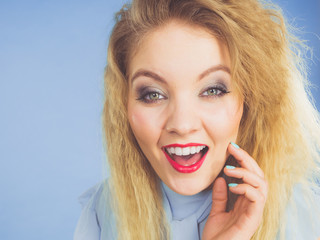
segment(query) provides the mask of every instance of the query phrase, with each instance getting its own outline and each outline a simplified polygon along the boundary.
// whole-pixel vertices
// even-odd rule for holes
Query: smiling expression
[[[233,85],[230,73],[230,59],[227,47],[223,43],[201,28],[173,21],[146,35],[130,60],[128,72],[129,77],[128,114],[130,125],[141,149],[162,181],[175,192],[185,195],[195,194],[207,188],[215,179],[222,169],[228,156],[227,149],[229,142],[236,140],[243,111],[243,104]]]

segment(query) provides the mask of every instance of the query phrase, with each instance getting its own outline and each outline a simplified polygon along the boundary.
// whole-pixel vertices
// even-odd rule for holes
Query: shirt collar
[[[165,206],[167,214],[170,209],[171,220],[178,220],[180,221],[194,215],[199,222],[208,216],[210,209],[212,201],[212,190],[207,189],[194,195],[187,196],[183,195],[177,193],[172,190],[161,181],[163,191],[164,199]],[[208,210],[209,207],[209,212]]]

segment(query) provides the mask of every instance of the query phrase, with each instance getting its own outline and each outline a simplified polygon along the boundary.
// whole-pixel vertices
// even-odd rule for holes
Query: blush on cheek
[[[228,109],[227,108],[226,116],[229,126],[229,134],[230,138],[229,140],[235,141],[238,134],[239,127],[242,116],[243,110],[243,105],[241,104],[236,104]]]
[[[237,136],[239,126],[242,115],[242,105],[237,102],[233,102],[227,103],[222,104],[214,108],[209,109],[209,108],[204,111],[199,110],[199,112],[205,112],[205,114],[201,114],[201,116],[203,123],[211,137],[215,143],[221,142],[220,141],[228,143],[230,141],[234,141]]]
[[[156,126],[153,119],[150,116],[146,111],[132,111],[128,113],[128,114],[130,125],[135,136],[138,139],[144,140],[145,139],[149,139],[155,134]]]
[[[137,108],[136,111],[132,111],[131,114],[132,118],[131,116],[134,125],[142,127],[140,126],[150,125],[153,121],[153,117],[151,117],[155,115],[151,113],[153,112],[150,112],[144,109]]]
[[[236,121],[240,122],[241,116],[242,118],[243,110],[243,104],[241,103],[237,104],[235,104],[226,109],[227,110],[226,113],[229,119],[234,119],[232,120]]]
[[[144,123],[144,119],[143,114],[134,113],[130,113],[129,111],[129,119],[130,125],[132,129],[134,132],[139,131],[140,128],[141,130],[141,126],[146,123]]]

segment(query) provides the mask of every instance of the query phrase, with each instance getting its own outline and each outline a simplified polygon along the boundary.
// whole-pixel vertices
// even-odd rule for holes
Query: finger
[[[247,184],[241,184],[231,187],[229,187],[229,189],[232,193],[237,194],[241,196],[241,197],[237,199],[243,198],[252,203],[248,205],[244,205],[241,209],[245,208],[248,214],[248,216],[258,216],[262,214],[266,200],[266,198],[260,191],[253,187]],[[241,203],[245,203],[242,200]],[[229,186],[231,185],[230,183]]]
[[[224,178],[220,177],[216,179],[214,183],[212,195],[212,206],[211,210],[210,215],[215,215],[219,213],[227,211],[226,210],[228,196],[227,198],[227,188],[226,183]]]
[[[253,172],[251,172],[248,170],[244,168],[236,168],[232,166],[227,166],[224,168],[224,172],[227,176],[237,178],[242,179],[244,183],[248,184],[254,187],[259,189],[266,198],[268,189],[267,184],[267,183],[264,178],[262,178]]]
[[[264,178],[264,174],[263,172],[255,160],[245,151],[235,144],[234,143],[230,143],[228,147],[228,149],[229,153],[233,156],[242,167],[254,172],[256,172],[260,177]]]
[[[266,198],[262,193],[262,192],[252,186],[248,184],[238,184],[230,183],[229,186],[229,190],[235,194],[240,195],[242,195],[250,201],[252,202],[265,204]]]

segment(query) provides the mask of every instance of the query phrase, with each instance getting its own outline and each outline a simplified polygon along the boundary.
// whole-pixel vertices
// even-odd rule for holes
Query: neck
[[[210,198],[212,193],[211,188],[208,188],[194,195],[186,196],[187,195],[182,195],[177,193],[172,190],[162,182],[162,186],[164,190],[164,194],[165,194],[168,200],[171,210],[173,219],[177,220],[181,220],[188,217],[193,214],[197,212],[207,199],[209,196]]]

